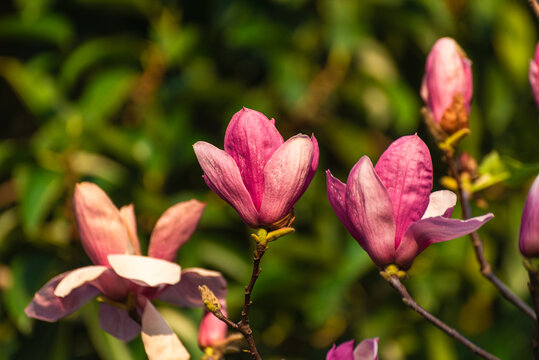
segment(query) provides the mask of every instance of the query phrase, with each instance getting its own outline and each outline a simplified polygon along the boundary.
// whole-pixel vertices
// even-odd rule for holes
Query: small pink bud
[[[427,59],[425,73],[421,88],[421,95],[435,123],[439,125],[447,134],[452,134],[461,129],[468,128],[468,118],[473,90],[473,81],[471,67],[471,62],[456,42],[447,36],[438,40],[434,45]]]
[[[529,191],[524,208],[522,216],[519,240],[519,248],[522,255],[526,257],[539,257],[539,174],[535,179]]]
[[[539,44],[538,42],[536,49],[534,58],[530,60],[529,73],[529,79],[533,94],[536,103],[539,108]]]
[[[199,348],[204,349],[208,347],[212,347],[225,340],[227,333],[227,325],[210,312],[205,309],[203,317],[200,324],[198,340]],[[226,317],[227,315],[226,310],[221,306],[221,311]]]

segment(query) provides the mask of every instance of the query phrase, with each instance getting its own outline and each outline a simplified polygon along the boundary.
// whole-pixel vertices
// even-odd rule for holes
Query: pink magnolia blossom
[[[534,59],[530,60],[529,73],[529,79],[533,94],[536,103],[539,108],[539,43],[537,43]]]
[[[308,186],[313,177],[318,165],[319,150],[315,137],[298,134],[285,141],[275,127],[274,120],[270,120],[260,112],[244,108],[233,116],[227,128],[224,141],[224,151],[206,142],[200,141],[194,144],[194,150],[204,174],[204,179],[210,188],[235,209],[246,224],[254,228],[273,224],[286,217]]]
[[[377,352],[378,354],[378,338],[374,338],[372,339],[366,339],[361,342],[357,345],[355,349],[353,347],[353,339],[338,346],[334,344],[327,354],[326,360],[378,360]]]
[[[523,211],[520,230],[519,243],[520,253],[526,257],[539,257],[539,174],[535,179],[529,191]]]
[[[221,343],[226,339],[228,326],[209,311],[205,310],[200,324],[198,338],[198,343],[200,348],[204,349],[208,347],[212,347]],[[223,315],[227,316],[226,307],[222,302],[221,304],[221,310]]]
[[[473,91],[473,83],[471,63],[457,43],[451,38],[445,37],[437,40],[427,58],[425,73],[421,88],[421,95],[435,122],[441,126],[447,133],[452,133],[461,128],[468,127],[468,118]]]
[[[205,284],[221,299],[226,295],[226,282],[220,273],[197,268],[182,269],[175,262],[176,252],[189,238],[197,226],[205,205],[195,200],[178,203],[167,210],[158,220],[152,233],[147,256],[141,256],[133,205],[125,206],[118,210],[108,197],[97,185],[90,183],[78,183],[75,189],[73,202],[75,215],[83,247],[94,264],[63,273],[53,278],[39,290],[25,310],[29,317],[52,322],[68,315],[99,294],[105,298],[99,309],[99,324],[102,329],[121,340],[128,341],[141,334],[146,351],[150,359],[188,359],[189,355],[179,340],[153,306],[150,300],[159,299],[181,306],[203,307],[197,285]]]
[[[352,235],[380,268],[390,264],[398,265],[404,269],[409,268],[416,256],[432,243],[453,239],[473,232],[493,217],[491,213],[463,221],[449,218],[456,203],[456,195],[450,191],[444,190],[431,193],[432,185],[432,165],[429,151],[425,143],[416,135],[402,137],[393,142],[382,155],[374,168],[369,157],[363,156],[352,169],[345,185],[327,171],[327,185],[329,201],[338,217]]]

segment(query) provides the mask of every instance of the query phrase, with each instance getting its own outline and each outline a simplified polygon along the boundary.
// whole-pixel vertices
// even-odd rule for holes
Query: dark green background
[[[477,195],[488,203],[488,209],[473,208],[476,215],[491,211],[497,216],[480,230],[488,257],[497,273],[517,294],[528,300],[525,272],[517,248],[520,217],[527,190],[538,168],[538,114],[526,77],[537,39],[537,22],[526,1],[492,0],[473,1],[389,0],[158,1],[146,0],[3,0],[0,9],[0,359],[145,359],[140,338],[126,345],[98,329],[95,301],[55,325],[29,319],[22,312],[36,290],[57,273],[89,264],[78,239],[70,205],[74,184],[85,179],[99,184],[119,207],[133,201],[144,248],[156,219],[170,204],[193,197],[208,203],[198,231],[177,255],[182,267],[198,266],[221,271],[229,282],[229,314],[238,320],[243,287],[250,275],[252,243],[238,215],[205,186],[191,144],[202,139],[221,147],[229,118],[244,105],[272,116],[285,139],[299,132],[314,133],[320,144],[320,167],[312,183],[296,207],[296,232],[272,244],[262,263],[263,271],[255,289],[252,322],[259,348],[265,359],[323,359],[331,343],[380,336],[380,359],[474,359],[473,355],[405,307],[335,216],[327,200],[324,171],[329,168],[343,181],[358,158],[366,153],[374,161],[394,138],[416,132],[428,143],[433,159],[436,190],[447,170],[419,115],[421,102],[418,94],[426,56],[437,37],[454,36],[473,61],[475,91],[471,119],[472,135],[461,144],[479,160],[490,154],[481,171],[504,180]],[[533,323],[500,297],[491,284],[482,279],[467,237],[430,247],[417,259],[406,284],[419,303],[502,359],[530,359]],[[197,360],[201,356],[195,342],[201,309],[179,309],[162,305],[160,310]],[[230,359],[247,359],[248,355],[233,355]]]

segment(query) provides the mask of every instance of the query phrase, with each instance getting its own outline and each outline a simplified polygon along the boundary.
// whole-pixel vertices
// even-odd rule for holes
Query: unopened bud
[[[198,287],[198,288],[201,293],[202,300],[207,310],[213,313],[221,309],[221,305],[219,301],[215,295],[206,285],[203,285]]]
[[[526,257],[539,257],[539,174],[535,179],[529,191],[524,208],[522,216],[519,239],[519,249],[522,255]]]
[[[537,43],[534,59],[530,60],[529,73],[529,79],[535,101],[539,108],[539,43]]]

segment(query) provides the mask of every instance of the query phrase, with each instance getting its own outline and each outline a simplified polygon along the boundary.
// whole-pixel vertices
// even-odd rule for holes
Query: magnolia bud
[[[461,129],[468,128],[468,118],[473,90],[473,81],[471,67],[471,62],[460,47],[453,39],[447,37],[437,40],[428,56],[421,88],[421,96],[427,107],[435,126],[439,126],[448,136]]]
[[[519,248],[522,255],[526,257],[539,257],[539,174],[535,179],[529,191],[524,208],[522,216],[519,240]]]
[[[199,331],[198,341],[200,349],[204,349],[208,347],[212,347],[226,339],[227,331],[227,324],[218,319],[215,315],[205,310],[204,315],[201,321]],[[226,316],[227,316],[225,308],[221,308],[221,312]]]
[[[533,94],[536,103],[539,108],[539,42],[536,48],[534,59],[530,60],[529,73],[529,79]]]

